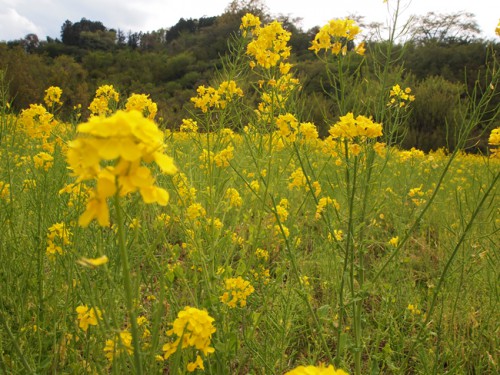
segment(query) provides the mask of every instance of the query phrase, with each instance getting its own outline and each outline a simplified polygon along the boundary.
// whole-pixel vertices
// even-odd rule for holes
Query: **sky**
[[[74,23],[80,21],[83,17],[92,21],[100,21],[109,29],[120,29],[127,33],[140,31],[144,32],[167,28],[176,24],[180,18],[195,18],[215,16],[222,14],[231,0],[83,0],[0,0],[0,41],[20,39],[31,33],[37,34],[40,40],[45,40],[47,36],[60,39],[61,26],[67,19]],[[263,0],[271,15],[288,15],[293,18],[302,17],[301,27],[306,30],[314,26],[323,26],[329,19],[342,18],[353,14],[364,16],[365,23],[376,22],[386,23],[389,15],[388,11],[395,6],[398,0],[390,0],[386,3],[382,0]],[[424,15],[431,11],[436,13],[447,14],[463,11],[473,13],[482,31],[482,37],[497,40],[494,31],[500,19],[500,6],[493,10],[491,5],[496,0],[401,0],[402,8],[401,19],[405,20],[411,15]]]

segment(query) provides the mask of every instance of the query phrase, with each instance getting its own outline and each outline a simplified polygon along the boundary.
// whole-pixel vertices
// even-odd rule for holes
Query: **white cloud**
[[[41,30],[36,24],[29,19],[19,14],[15,9],[11,8],[6,8],[0,7],[0,39],[5,41],[23,38],[26,34],[32,33],[39,34]]]

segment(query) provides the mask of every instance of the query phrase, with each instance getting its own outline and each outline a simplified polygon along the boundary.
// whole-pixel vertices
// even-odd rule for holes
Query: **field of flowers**
[[[65,122],[57,117],[65,94],[57,87],[47,88],[44,104],[34,104],[17,115],[11,112],[4,88],[0,95],[0,367],[3,373],[88,373],[329,374],[493,374],[499,372],[499,225],[500,127],[491,131],[489,156],[441,150],[427,154],[415,149],[402,151],[396,144],[413,99],[411,90],[391,81],[375,113],[353,112],[343,94],[350,83],[342,74],[344,58],[365,52],[363,44],[348,48],[360,30],[353,20],[334,20],[319,31],[310,48],[320,58],[338,63],[335,99],[345,115],[331,121],[328,137],[320,138],[315,124],[301,121],[297,98],[301,88],[289,61],[288,34],[277,21],[264,25],[250,13],[242,19],[241,35],[214,86],[200,86],[192,99],[194,111],[175,131],[163,130],[155,103],[145,94],[134,94],[123,100],[112,85],[101,85],[89,109],[92,115],[84,121],[75,107],[73,121]],[[492,97],[497,95],[498,67],[491,77],[491,90],[477,97],[465,119],[460,139],[464,145]],[[245,98],[252,91],[255,107]]]

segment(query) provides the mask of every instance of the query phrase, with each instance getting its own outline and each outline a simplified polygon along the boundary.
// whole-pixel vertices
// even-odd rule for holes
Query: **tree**
[[[35,34],[31,33],[26,35],[22,42],[22,44],[26,52],[31,53],[35,52],[39,47],[40,46],[40,42],[38,36]]]
[[[434,43],[469,43],[475,40],[480,33],[480,29],[475,19],[475,15],[471,13],[461,11],[448,14],[442,14],[429,12],[424,16],[415,17],[414,23],[411,29],[415,41],[423,44]]]
[[[264,15],[269,13],[268,9],[263,0],[234,0],[229,3],[225,10],[225,13],[246,13],[248,12],[258,16]]]
[[[116,32],[116,43],[119,47],[123,47],[126,46],[126,37],[124,32],[120,29],[119,28]]]
[[[64,44],[77,46],[81,46],[82,41],[81,36],[82,32],[90,32],[92,33],[105,32],[109,31],[107,29],[101,22],[88,20],[86,18],[82,18],[80,21],[73,24],[71,21],[67,20],[64,23],[61,28],[61,37]]]

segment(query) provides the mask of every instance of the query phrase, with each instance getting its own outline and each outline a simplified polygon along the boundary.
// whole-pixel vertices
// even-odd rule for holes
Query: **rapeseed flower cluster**
[[[490,157],[500,159],[500,127],[497,128],[492,130],[492,131],[489,138],[488,143],[493,148],[490,148]]]
[[[276,204],[276,214],[282,223],[286,221],[289,215],[288,209],[289,207],[289,202],[286,198],[282,198],[277,206]]]
[[[112,113],[116,107],[119,101],[119,93],[114,89],[113,85],[101,85],[96,91],[95,96],[88,108],[94,116],[106,116]]]
[[[285,375],[348,375],[348,373],[340,369],[335,369],[333,365],[329,365],[328,367],[322,365],[318,366],[299,366],[292,370],[285,373]]]
[[[321,198],[320,198],[316,207],[315,219],[317,220],[321,219],[322,216],[327,206],[334,206],[334,207],[337,212],[340,208],[340,206],[336,200],[330,197],[323,197]]]
[[[191,132],[196,133],[198,130],[198,126],[197,122],[192,119],[182,119],[182,123],[180,126],[180,131],[183,132]]]
[[[41,152],[34,156],[33,155],[33,160],[35,168],[38,169],[43,169],[47,172],[53,165],[53,160],[54,160],[53,156],[45,152]]]
[[[66,194],[70,195],[65,205],[69,208],[75,207],[75,203],[77,203],[81,200],[86,200],[89,196],[91,189],[84,184],[80,183],[71,183],[66,185],[58,191],[59,195]]]
[[[285,113],[287,114],[279,115],[276,119],[276,125],[278,129],[278,134],[284,138],[292,142],[295,141],[299,126],[299,122],[294,115],[290,113]]]
[[[255,252],[256,257],[263,260],[266,262],[269,260],[269,252],[266,250],[261,248],[257,248]]]
[[[10,196],[10,184],[2,181],[0,181],[0,199],[7,200],[9,200]]]
[[[234,97],[241,97],[244,95],[242,89],[238,87],[234,80],[222,82],[217,89],[211,86],[207,87],[203,85],[197,88],[197,97],[193,97],[190,99],[194,104],[195,107],[201,109],[204,114],[210,108],[224,109],[227,105],[227,103],[233,101]]]
[[[49,88],[45,90],[45,92],[44,101],[48,108],[54,107],[54,106],[58,105],[62,105],[61,98],[62,94],[62,90],[60,87],[54,86],[50,86]]]
[[[237,189],[233,188],[228,188],[225,193],[225,198],[229,200],[229,206],[237,208],[242,206],[243,202],[243,200],[240,195]]]
[[[164,359],[167,359],[179,349],[183,350],[191,347],[195,349],[197,355],[195,361],[188,363],[187,369],[190,373],[198,368],[204,370],[203,360],[199,354],[201,352],[205,357],[216,350],[210,346],[212,334],[215,333],[216,329],[213,324],[214,320],[205,310],[200,310],[194,307],[186,306],[183,310],[179,312],[176,319],[172,324],[172,329],[166,332],[167,336],[177,336],[176,341],[163,344]]]
[[[299,125],[299,133],[304,141],[307,142],[312,142],[317,140],[319,136],[319,134],[317,128],[315,124],[310,122],[304,122]]]
[[[259,18],[250,14],[246,14],[242,19],[240,27],[243,31],[243,35],[247,35],[248,30],[252,32],[252,40],[247,46],[246,54],[255,59],[250,62],[250,66],[253,68],[258,65],[266,69],[276,66],[282,60],[286,60],[290,55],[291,48],[287,44],[291,37],[291,33],[282,28],[281,22],[275,21],[263,27],[262,26]]]
[[[408,195],[411,199],[413,203],[417,206],[419,206],[425,203],[427,201],[426,200],[419,197],[423,197],[425,193],[422,190],[422,185],[418,186],[420,187],[412,188],[410,189]]]
[[[63,248],[65,246],[71,245],[71,238],[72,232],[66,227],[65,223],[61,222],[55,224],[48,228],[47,243],[46,253],[50,260],[55,260],[56,254],[62,255],[64,253]]]
[[[394,246],[392,247],[397,247],[399,243],[399,237],[397,236],[395,237],[393,237],[388,241],[389,245]]]
[[[184,173],[180,172],[173,176],[173,181],[175,185],[179,198],[177,203],[178,205],[187,204],[195,200],[197,191],[196,188],[190,186],[187,176]]]
[[[230,161],[234,158],[234,147],[230,145],[213,156],[214,161],[217,166],[226,168],[230,165]]]
[[[255,290],[249,281],[245,280],[240,276],[236,278],[228,278],[224,280],[225,287],[225,291],[220,298],[221,302],[225,304],[231,308],[236,308],[239,302],[240,307],[245,307],[247,303],[247,299]]]
[[[415,101],[415,96],[411,94],[411,88],[407,87],[403,90],[398,83],[391,88],[390,93],[390,99],[386,106],[392,107],[396,106],[397,107],[404,107],[408,105],[408,103]]]
[[[96,187],[90,194],[85,211],[80,217],[79,222],[80,226],[86,226],[95,218],[101,226],[109,226],[109,210],[106,200],[117,192],[120,196],[125,196],[138,190],[145,203],[157,203],[161,205],[166,205],[170,196],[167,191],[155,185],[155,180],[149,168],[142,163],[155,162],[162,172],[168,174],[174,174],[177,170],[172,159],[164,153],[163,134],[152,120],[143,117],[140,112],[134,110],[129,112],[119,111],[109,117],[91,117],[88,122],[80,124],[77,129],[79,135],[74,141],[70,142],[67,157],[68,164],[79,182],[87,180],[92,180],[96,182]]]
[[[47,143],[53,129],[57,123],[54,119],[53,115],[47,111],[45,107],[39,104],[30,104],[30,107],[21,111],[19,118],[19,122],[23,130],[30,138],[41,139],[44,144]]]
[[[97,326],[99,320],[102,320],[102,313],[100,309],[96,307],[90,307],[90,308],[86,305],[81,305],[76,308],[78,324],[81,329],[86,333],[90,325]]]
[[[326,52],[330,52],[334,55],[340,55],[338,54],[346,55],[348,48],[348,43],[354,40],[361,30],[354,20],[346,18],[347,19],[336,19],[330,20],[328,24],[322,27],[316,35],[312,42],[312,46],[308,48],[318,54],[322,49]],[[355,49],[356,53],[363,55],[365,51],[363,42],[358,45]]]
[[[148,95],[142,94],[132,94],[127,100],[125,107],[126,111],[136,110],[142,113],[146,117],[152,120],[154,119],[156,115],[158,110],[157,108],[157,104],[150,99]]]
[[[500,37],[500,21],[499,21],[495,29],[495,31],[496,35]]]
[[[197,219],[205,216],[206,215],[206,211],[203,206],[199,203],[194,203],[190,205],[189,205],[186,210],[186,215],[188,219],[192,222],[197,222]]]
[[[292,190],[295,188],[300,189],[300,187],[305,187],[307,183],[307,180],[302,169],[300,167],[293,171],[288,179],[291,180],[288,185],[288,190]]]
[[[346,116],[341,116],[337,123],[330,127],[329,134],[335,139],[346,139],[350,141],[357,139],[376,138],[382,135],[382,125],[371,120],[373,119],[360,115],[358,115],[355,119],[353,113],[349,112]]]
[[[106,340],[105,346],[103,350],[104,350],[106,358],[110,361],[114,361],[114,358],[118,357],[124,353],[128,353],[128,355],[132,355],[134,351],[132,345],[132,336],[131,332],[127,331],[122,331],[116,335],[114,339],[110,339]]]
[[[247,33],[247,30],[250,29],[260,27],[261,23],[260,18],[250,13],[247,13],[242,17],[240,26],[240,30],[242,30],[242,34],[246,37]]]
[[[409,304],[407,308],[409,312],[413,315],[419,315],[421,314],[421,310],[419,309],[417,304],[413,305],[414,304]]]

